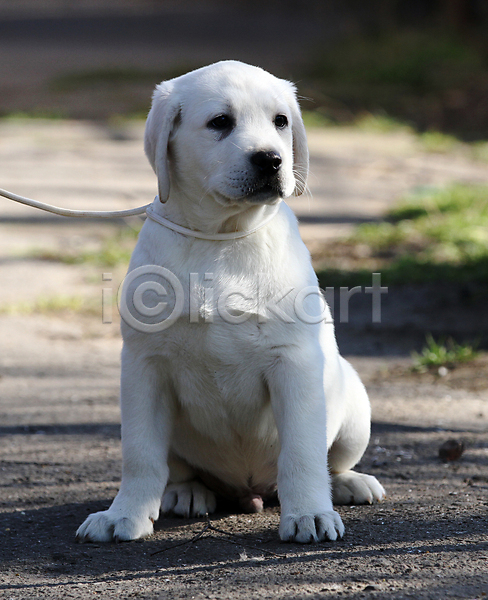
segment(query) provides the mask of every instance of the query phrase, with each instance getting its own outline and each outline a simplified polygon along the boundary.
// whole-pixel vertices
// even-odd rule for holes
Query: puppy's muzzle
[[[271,178],[277,175],[281,167],[282,161],[281,156],[277,153],[273,151],[259,151],[253,154],[252,154],[250,159],[252,164],[256,167],[260,175],[263,177]]]
[[[280,174],[282,163],[282,158],[276,151],[258,151],[250,155],[249,159],[253,169],[254,174],[252,182],[247,191],[247,199],[253,202],[260,202],[282,196],[282,187]]]

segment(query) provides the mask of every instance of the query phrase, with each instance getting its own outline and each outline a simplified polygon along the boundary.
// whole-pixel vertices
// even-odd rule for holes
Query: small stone
[[[451,439],[443,443],[440,447],[438,452],[439,454],[439,458],[444,462],[449,462],[454,461],[459,459],[464,451],[465,447],[463,442],[459,440]]]

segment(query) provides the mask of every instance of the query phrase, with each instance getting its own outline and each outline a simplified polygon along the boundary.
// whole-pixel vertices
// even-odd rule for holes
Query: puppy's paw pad
[[[216,501],[215,494],[198,481],[191,481],[182,483],[172,483],[168,485],[163,496],[162,505],[162,513],[173,513],[179,516],[186,517],[200,517],[215,511],[216,505]]]
[[[117,542],[135,540],[152,534],[153,530],[153,520],[150,518],[137,519],[107,510],[91,514],[79,528],[76,533],[76,539],[80,542],[108,542],[115,541]]]
[[[312,543],[327,540],[335,541],[338,537],[342,538],[345,530],[341,519],[338,513],[334,511],[327,511],[318,514],[294,515],[290,515],[282,516],[280,523],[280,538],[284,541],[302,543]]]
[[[382,501],[386,495],[384,488],[375,477],[353,471],[348,471],[338,474],[334,474],[332,479],[333,495],[333,503],[345,505],[354,504],[370,504]]]

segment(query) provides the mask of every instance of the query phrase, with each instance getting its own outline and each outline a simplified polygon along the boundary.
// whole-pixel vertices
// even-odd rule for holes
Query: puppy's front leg
[[[317,365],[317,357],[312,354],[307,361],[304,352],[297,349],[294,356],[281,357],[274,366],[268,377],[268,382],[274,414],[279,434],[281,449],[278,461],[278,491],[281,507],[280,536],[282,540],[303,543],[317,542],[327,539],[334,540],[343,535],[344,527],[339,515],[333,510],[330,479],[327,464],[326,413],[323,380],[323,370],[321,364]]]
[[[132,352],[125,344],[122,357],[121,400],[122,424],[122,449],[123,459],[121,487],[116,497],[108,510],[91,514],[79,528],[76,535],[79,541],[94,541],[98,542],[134,540],[149,535],[153,532],[153,522],[158,518],[162,496],[168,479],[167,459],[169,446],[171,421],[171,405],[169,399],[163,396],[169,393],[153,359],[141,358],[137,352]]]

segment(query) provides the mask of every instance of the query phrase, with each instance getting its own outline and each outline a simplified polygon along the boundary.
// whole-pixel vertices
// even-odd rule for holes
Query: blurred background
[[[365,111],[405,121],[421,131],[436,129],[473,140],[488,136],[488,2],[482,0],[286,0],[80,0],[0,0],[0,115],[22,112],[35,115],[98,119],[146,113],[153,83],[220,59],[233,58],[256,64],[299,83],[300,93],[308,99],[304,106],[332,123],[349,122]]]
[[[155,180],[142,152],[143,127],[155,83],[217,60],[237,59],[256,64],[297,84],[309,136],[311,152],[310,198],[290,199],[323,287],[369,285],[372,271],[379,271],[391,291],[384,303],[383,324],[372,327],[368,296],[351,298],[351,322],[343,326],[337,313],[338,332],[348,352],[405,353],[425,346],[425,334],[485,347],[488,343],[488,325],[483,307],[488,284],[488,5],[484,0],[202,0],[0,0],[0,184],[10,190],[64,206],[115,209],[147,203],[155,191]],[[2,201],[0,250],[26,257],[64,264],[96,264],[124,271],[140,224],[132,224],[127,235],[127,223],[80,223],[48,216]],[[354,328],[354,323],[364,331],[370,330],[374,340],[358,347]],[[53,275],[44,273],[40,290],[48,296]],[[18,294],[32,293],[18,287],[21,277],[10,275]],[[15,227],[30,227],[28,235]],[[62,301],[46,302],[60,308]]]

